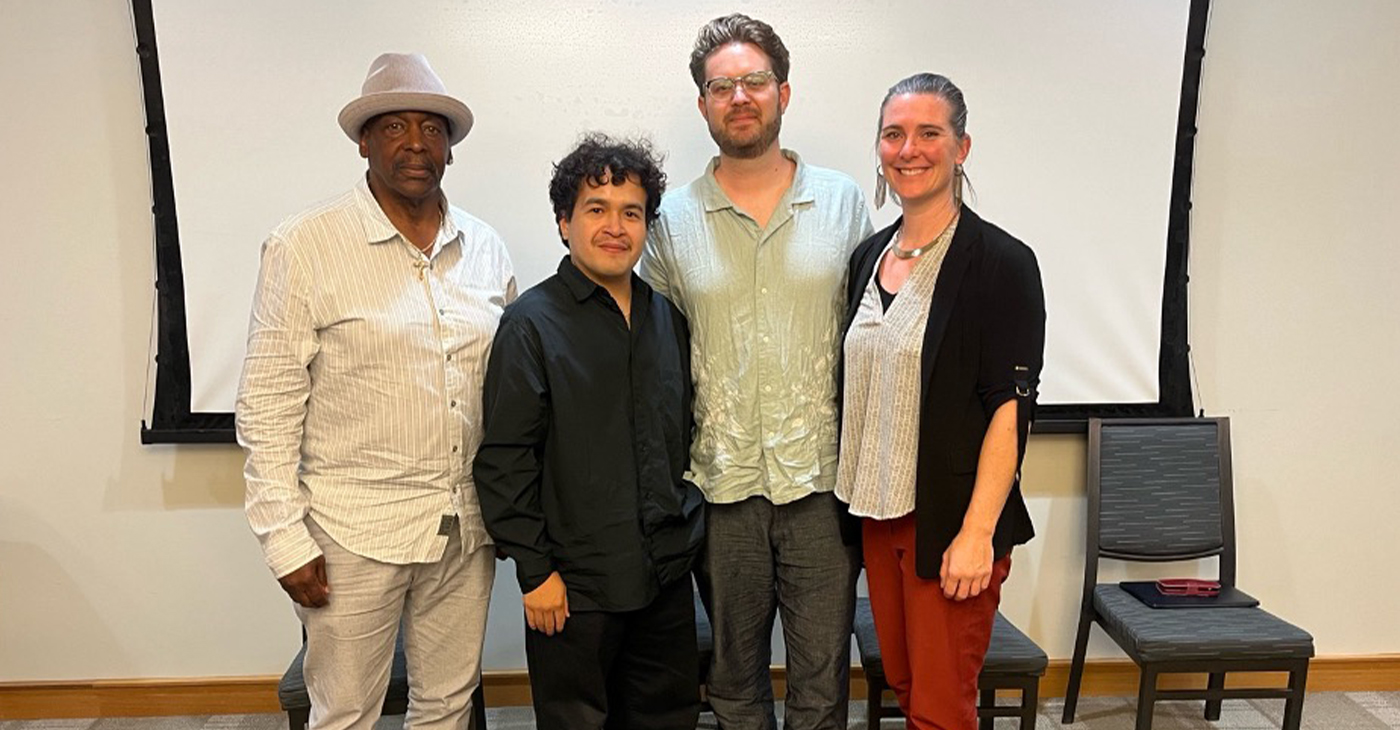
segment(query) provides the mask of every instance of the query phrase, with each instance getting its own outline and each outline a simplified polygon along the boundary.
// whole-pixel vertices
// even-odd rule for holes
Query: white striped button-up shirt
[[[246,514],[274,574],[280,578],[322,554],[303,522],[309,514],[336,543],[361,556],[394,564],[440,560],[447,544],[446,529],[456,515],[466,552],[489,542],[479,514],[470,466],[481,437],[481,390],[485,364],[501,312],[517,293],[513,270],[500,235],[483,222],[443,202],[446,212],[431,255],[425,255],[395,230],[363,180],[353,191],[288,219],[275,230],[264,245],[236,411],[238,438],[246,453]]]

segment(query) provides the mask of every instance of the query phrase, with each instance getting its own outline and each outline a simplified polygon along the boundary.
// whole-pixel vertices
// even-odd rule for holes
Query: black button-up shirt
[[[503,314],[488,363],[484,394],[484,435],[473,468],[484,523],[499,548],[516,562],[521,592],[533,591],[557,569],[567,588],[570,610],[628,611],[648,606],[663,585],[687,576],[703,538],[703,500],[697,488],[686,479],[692,428],[689,338],[685,319],[673,305],[634,274],[632,280],[631,327],[608,292],[590,280],[565,257],[556,274],[520,296]]]

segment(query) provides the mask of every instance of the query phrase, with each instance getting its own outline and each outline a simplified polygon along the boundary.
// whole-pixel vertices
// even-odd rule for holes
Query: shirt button
[[[459,445],[453,445],[451,450],[453,453],[457,453],[459,449]]]
[[[453,355],[450,353],[446,355],[446,359],[447,361],[451,361],[453,359]]]
[[[457,405],[457,401],[453,399],[450,403],[450,407],[455,408]]]
[[[769,385],[765,385],[762,389],[766,392],[771,392],[771,386]]]
[[[437,312],[441,315],[445,315],[445,308],[439,308]]]
[[[768,293],[768,289],[766,287],[762,287],[759,291],[763,294],[767,294]]]
[[[770,338],[766,335],[763,335],[761,339],[763,343],[768,343]]]

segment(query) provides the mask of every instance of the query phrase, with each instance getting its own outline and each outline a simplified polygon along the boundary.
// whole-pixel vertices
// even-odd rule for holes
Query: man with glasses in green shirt
[[[861,191],[848,175],[808,165],[778,143],[782,114],[790,99],[788,51],[770,25],[736,13],[702,27],[689,65],[699,91],[698,106],[720,151],[699,179],[665,196],[641,263],[641,275],[682,310],[691,324],[696,426],[691,462],[694,478],[709,502],[706,550],[698,573],[714,630],[714,655],[707,681],[707,697],[723,730],[776,729],[768,667],[774,615],[781,615],[788,660],[785,726],[794,730],[846,727],[850,636],[858,562],[856,548],[842,540],[840,524],[844,508],[834,497],[838,436],[835,378],[845,271],[851,250],[872,231]]]

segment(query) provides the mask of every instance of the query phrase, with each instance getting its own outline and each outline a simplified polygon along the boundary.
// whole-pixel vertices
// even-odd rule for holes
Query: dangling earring
[[[877,210],[881,209],[885,202],[887,194],[887,182],[882,173],[881,167],[877,166],[877,170],[874,197],[874,205]]]
[[[955,165],[954,201],[956,209],[960,209],[962,205],[962,193],[964,178],[963,166],[959,163]]]

